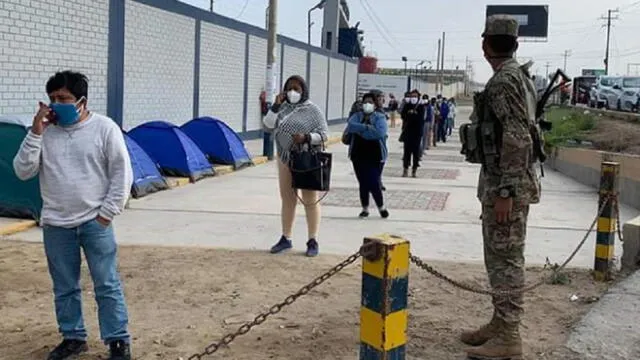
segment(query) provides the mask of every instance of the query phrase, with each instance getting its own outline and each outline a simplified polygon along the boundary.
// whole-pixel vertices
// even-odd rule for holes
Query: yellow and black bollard
[[[598,210],[603,209],[597,221],[597,231],[594,270],[594,276],[597,281],[606,281],[611,279],[611,275],[614,268],[613,260],[615,247],[615,239],[617,215],[617,207],[619,183],[618,178],[619,176],[620,164],[616,162],[602,162],[599,195]]]
[[[362,274],[362,290],[360,320],[360,360],[404,360],[406,356],[406,335],[408,316],[407,310],[409,261],[409,242],[401,238],[390,235],[382,235],[372,238],[365,238],[364,245],[374,242],[376,251],[371,252],[363,257]]]

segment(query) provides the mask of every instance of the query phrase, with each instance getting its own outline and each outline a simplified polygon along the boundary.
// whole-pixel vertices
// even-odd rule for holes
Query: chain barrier
[[[189,357],[188,360],[199,360],[208,355],[212,355],[222,348],[227,346],[239,336],[246,334],[254,327],[261,324],[266,321],[269,316],[277,314],[285,307],[291,305],[299,298],[307,294],[313,289],[326,281],[357,260],[362,256],[375,256],[375,244],[371,243],[362,246],[359,251],[351,255],[344,260],[291,295],[287,297],[281,302],[274,305],[267,311],[259,314],[253,320],[242,325],[234,332],[223,336],[219,341],[212,343],[206,347],[202,353],[195,354]]]
[[[489,290],[485,288],[469,285],[453,279],[440,272],[416,256],[410,254],[410,261],[420,268],[457,288],[477,294],[502,297],[525,293],[535,289],[548,281],[550,277],[544,277],[539,281],[530,285],[518,289],[502,290]],[[596,226],[599,218],[603,213],[607,204],[611,202],[619,222],[619,210],[617,198],[617,194],[611,194],[606,197],[590,227],[578,245],[568,258],[559,266],[552,270],[551,276],[556,275],[562,271],[573,259],[587,241],[589,236]],[[618,224],[618,230],[619,236],[621,236],[619,226]]]

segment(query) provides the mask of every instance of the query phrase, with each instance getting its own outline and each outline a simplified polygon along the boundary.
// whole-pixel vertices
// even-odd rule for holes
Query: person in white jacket
[[[456,110],[456,105],[455,100],[453,97],[449,99],[449,112],[447,122],[447,135],[450,136],[452,135],[452,131],[455,126]]]
[[[41,102],[31,128],[14,159],[13,165],[17,177],[24,181],[39,176],[43,205],[41,221],[45,252],[53,285],[57,323],[63,340],[49,355],[48,360],[63,360],[87,351],[87,332],[83,319],[80,282],[81,254],[83,249],[93,282],[97,304],[101,338],[110,348],[110,360],[127,360],[131,358],[127,308],[117,268],[117,247],[112,224],[113,219],[122,212],[132,185],[132,171],[130,160],[121,129],[112,119],[88,110],[88,79],[81,73],[66,71],[54,74],[45,87],[51,103],[47,105]]]

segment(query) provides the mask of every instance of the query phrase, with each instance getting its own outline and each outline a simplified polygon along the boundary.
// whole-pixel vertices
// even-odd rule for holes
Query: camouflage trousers
[[[501,224],[497,223],[493,204],[483,204],[482,214],[484,253],[485,263],[491,287],[495,290],[509,290],[523,287],[525,282],[524,254],[527,220],[530,205],[515,204],[515,200],[509,221]],[[519,324],[523,310],[523,298],[522,294],[507,296],[493,296],[493,303],[496,316],[508,324]]]

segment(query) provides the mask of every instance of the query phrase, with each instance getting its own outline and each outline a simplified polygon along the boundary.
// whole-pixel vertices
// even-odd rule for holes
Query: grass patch
[[[548,121],[552,123],[552,130],[544,134],[546,146],[550,147],[561,146],[573,142],[579,143],[585,140],[590,132],[594,130],[596,126],[596,118],[591,114],[585,114],[583,111],[559,107],[555,107],[547,110],[546,116]]]

